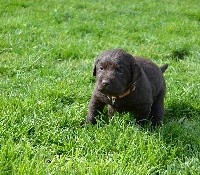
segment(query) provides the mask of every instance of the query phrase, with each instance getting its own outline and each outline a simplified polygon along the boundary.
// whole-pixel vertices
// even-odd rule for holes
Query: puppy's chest
[[[107,97],[106,103],[112,106],[113,108],[121,110],[119,109],[128,109],[135,105],[137,102],[132,98],[119,98]]]
[[[131,94],[125,97],[121,98],[115,98],[107,96],[104,96],[104,102],[109,105],[110,105],[115,109],[118,111],[126,111],[131,110],[135,107],[134,106],[142,104],[150,103],[154,102],[153,101],[152,97],[146,94],[142,94],[134,93],[136,94]]]

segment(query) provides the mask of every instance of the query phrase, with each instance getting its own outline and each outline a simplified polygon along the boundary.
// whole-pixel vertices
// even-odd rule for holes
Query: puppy
[[[93,74],[96,78],[96,83],[89,105],[89,109],[86,120],[86,123],[96,124],[98,116],[103,112],[105,105],[108,105],[108,112],[111,117],[116,111],[119,112],[130,111],[135,113],[136,117],[136,122],[141,125],[145,124],[147,121],[151,121],[152,126],[156,126],[162,124],[164,113],[164,99],[166,90],[166,86],[163,74],[168,67],[168,65],[166,64],[160,68],[155,64],[151,61],[140,57],[134,56],[121,49],[115,49],[104,52],[96,59]]]

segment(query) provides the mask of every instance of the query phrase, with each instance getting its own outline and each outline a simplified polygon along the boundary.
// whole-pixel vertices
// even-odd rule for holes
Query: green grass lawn
[[[38,1],[12,0],[0,0],[0,174],[4,175],[17,174],[72,174],[77,175],[82,174],[115,175],[198,175],[200,171],[200,85],[199,77],[200,71],[200,0],[167,0],[163,1],[151,0],[123,0],[87,0],[82,1],[74,0],[42,0]],[[147,128],[141,128],[136,125],[130,114],[116,114],[114,119],[108,125],[100,121],[97,126],[80,127],[81,121],[86,117],[88,105],[91,96],[95,81],[92,75],[93,64],[96,56],[103,51],[118,47],[123,48],[131,53],[149,58],[159,65],[168,63],[169,67],[165,74],[167,85],[167,93],[165,103],[166,112],[164,122],[164,126],[156,131],[151,131]]]

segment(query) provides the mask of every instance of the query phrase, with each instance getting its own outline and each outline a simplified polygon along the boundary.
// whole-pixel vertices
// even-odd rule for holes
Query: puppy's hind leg
[[[164,114],[164,100],[165,92],[163,91],[161,91],[154,102],[151,109],[151,114],[149,115],[153,117],[151,118],[152,122],[152,126],[154,126],[154,127],[162,125]]]
[[[150,103],[148,104],[139,105],[135,106],[135,110],[134,110],[136,114],[136,123],[140,125],[141,126],[143,126],[149,123],[149,122],[148,118],[151,110],[151,105]]]

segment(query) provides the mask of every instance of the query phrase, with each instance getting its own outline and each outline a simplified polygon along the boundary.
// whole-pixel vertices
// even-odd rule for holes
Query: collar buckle
[[[112,105],[114,105],[116,99],[117,98],[113,96],[111,97],[112,101]]]

